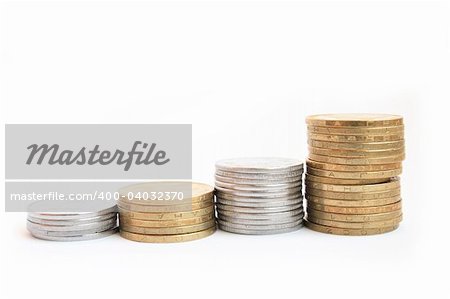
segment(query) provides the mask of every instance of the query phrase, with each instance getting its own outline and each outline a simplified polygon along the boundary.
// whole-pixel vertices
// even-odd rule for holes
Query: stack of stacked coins
[[[214,216],[213,194],[214,188],[206,184],[178,181],[154,182],[134,185],[124,188],[120,192],[121,196],[118,203],[119,211],[120,235],[127,239],[142,242],[165,243],[191,241],[211,235],[215,231],[216,227]]]
[[[307,161],[306,188],[305,196],[307,205],[307,219],[306,226],[314,230],[331,234],[350,235],[362,235],[377,234],[391,231],[397,228],[402,218],[400,191],[400,181],[398,177],[402,170],[401,163],[405,157],[403,120],[401,116],[377,114],[330,114],[309,116],[306,121],[308,128],[309,157]]]
[[[32,212],[28,213],[27,222],[27,228],[33,236],[40,239],[56,241],[78,241],[96,239],[108,236],[113,234],[118,231],[117,224],[117,206],[115,205],[101,210],[89,212]]]
[[[302,225],[303,217],[303,208],[302,185],[303,164],[299,161],[293,159],[275,158],[239,158],[217,161],[216,166],[215,180],[216,188],[216,203],[219,228],[225,231],[242,234],[271,234],[289,232],[297,229]]]

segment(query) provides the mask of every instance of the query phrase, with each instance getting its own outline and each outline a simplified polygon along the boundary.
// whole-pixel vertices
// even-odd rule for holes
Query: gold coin
[[[325,135],[312,133],[308,133],[308,138],[314,140],[324,141],[343,142],[361,142],[365,143],[378,142],[384,142],[404,140],[404,134],[388,135],[332,135]]]
[[[351,165],[333,164],[320,162],[309,160],[307,160],[307,167],[316,169],[333,171],[348,172],[374,172],[381,171],[394,170],[401,169],[402,165],[401,162],[389,164],[362,165]]]
[[[321,162],[334,164],[353,165],[360,165],[383,164],[387,164],[400,162],[405,159],[405,155],[392,156],[388,157],[378,158],[348,158],[334,157],[319,155],[314,154],[310,153],[308,158],[311,160]]]
[[[164,220],[162,221],[170,220],[174,220],[189,219],[211,214],[214,213],[214,206],[212,205],[205,208],[191,211],[183,212],[169,212],[151,213],[147,213],[137,212],[129,210],[119,207],[119,215],[124,218],[130,219],[145,220],[159,220],[157,221]]]
[[[328,149],[309,147],[309,152],[313,154],[327,156],[339,157],[348,158],[376,158],[403,155],[405,152],[404,148],[400,149],[390,150],[364,151],[356,150],[348,150]]]
[[[125,217],[119,214],[119,223],[131,226],[147,227],[151,228],[162,227],[174,227],[199,224],[210,221],[210,220],[214,219],[214,215],[212,211],[208,214],[197,217],[177,219],[175,220],[143,220]]]
[[[306,183],[306,192],[307,194],[319,197],[338,200],[354,200],[358,201],[363,200],[371,200],[388,198],[398,196],[402,193],[399,187],[391,190],[384,191],[356,193],[346,192],[338,192],[328,191],[316,189],[310,187]]]
[[[392,197],[378,199],[366,200],[338,200],[319,197],[311,195],[306,192],[305,197],[307,199],[307,203],[313,203],[332,206],[341,207],[364,207],[381,206],[391,204],[397,202],[401,200],[401,196],[399,195]]]
[[[149,182],[131,185],[123,188],[118,191],[122,200],[126,199],[129,203],[131,201],[136,204],[164,205],[171,204],[178,204],[183,205],[183,204],[207,201],[213,197],[214,188],[209,185],[201,183],[186,181],[153,181]],[[182,199],[179,199],[178,195],[182,194]]]
[[[124,238],[130,240],[139,242],[156,243],[169,243],[190,241],[200,239],[208,236],[214,233],[216,229],[216,225],[212,227],[202,231],[191,233],[175,235],[154,235],[138,234],[124,231],[120,230],[120,235]]]
[[[313,218],[317,218],[327,220],[339,221],[352,222],[363,222],[376,221],[389,220],[398,217],[402,215],[402,211],[400,210],[384,213],[365,215],[351,215],[331,213],[319,211],[312,209],[308,208],[307,211],[308,216],[312,216]]]
[[[400,149],[405,147],[405,141],[403,140],[387,142],[370,142],[366,143],[352,142],[344,142],[324,141],[308,139],[308,145],[318,148],[340,149],[355,150],[389,150]]]
[[[404,134],[404,125],[399,126],[381,127],[354,127],[350,128],[346,127],[329,127],[311,126],[307,126],[308,132],[317,134],[332,135],[387,135]]]
[[[307,174],[311,174],[311,175],[330,178],[343,179],[365,179],[363,180],[371,179],[386,178],[390,178],[395,177],[401,174],[402,168],[395,169],[391,170],[377,171],[370,172],[364,171],[337,171],[317,169],[312,167],[308,166],[307,170]]]
[[[384,114],[322,114],[320,115],[311,115],[306,118],[306,123],[313,126],[336,127],[385,127],[398,126],[403,125],[403,116]]]
[[[398,188],[400,187],[400,182],[399,178],[394,178],[390,182],[374,184],[349,186],[343,185],[338,185],[322,183],[319,183],[308,181],[306,183],[309,188],[317,189],[326,191],[343,192],[371,192],[386,191]]]
[[[193,225],[188,226],[170,227],[158,227],[154,228],[138,226],[134,226],[120,223],[120,230],[121,230],[133,233],[151,235],[177,235],[196,232],[204,230],[215,226],[215,220],[210,220],[210,221]]]
[[[128,210],[136,212],[147,212],[151,213],[166,212],[180,212],[196,210],[204,208],[212,205],[212,202],[198,202],[190,204],[184,205],[167,205],[163,206],[159,205],[146,205],[130,203],[129,202],[125,203],[120,200],[117,203],[118,207]]]
[[[317,204],[312,202],[308,202],[308,207],[319,211],[335,213],[342,214],[376,214],[390,212],[402,209],[401,208],[401,201],[391,204],[383,206],[369,207],[339,207]]]
[[[312,223],[308,221],[305,221],[305,226],[310,229],[316,231],[324,233],[332,234],[337,235],[361,236],[366,235],[372,235],[386,233],[397,229],[399,225],[390,226],[386,227],[378,228],[353,229],[346,229],[330,227],[316,224]]]
[[[326,220],[312,217],[308,215],[307,217],[307,221],[313,223],[320,225],[337,228],[350,229],[374,229],[392,226],[398,225],[402,221],[402,216],[399,216],[393,219],[387,220],[368,222],[346,222],[330,220]]]
[[[367,179],[348,179],[334,178],[315,176],[310,174],[306,174],[305,179],[309,182],[323,183],[327,184],[344,185],[354,185],[375,184],[382,183],[390,181],[390,178]]]

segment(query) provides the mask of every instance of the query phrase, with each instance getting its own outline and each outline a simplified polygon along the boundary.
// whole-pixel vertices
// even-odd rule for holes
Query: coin
[[[348,222],[328,220],[321,219],[313,217],[309,215],[307,217],[307,221],[310,222],[321,225],[338,228],[360,229],[371,228],[381,228],[385,227],[398,225],[402,220],[402,216],[399,216],[393,219],[388,220],[364,222]]]
[[[365,143],[361,142],[344,142],[324,141],[308,139],[308,145],[318,148],[340,149],[357,150],[392,150],[404,148],[405,144],[404,140],[393,141],[385,142],[369,142]]]
[[[221,215],[219,219],[223,221],[225,224],[225,222],[229,222],[238,224],[257,225],[273,225],[285,223],[291,223],[293,222],[302,220],[304,215],[305,214],[301,213],[296,215],[282,218],[266,219],[251,219],[241,218],[231,217],[223,215]]]
[[[64,241],[62,242],[71,241],[81,241],[97,239],[107,237],[117,232],[118,231],[118,227],[112,229],[101,232],[96,233],[77,236],[71,236],[67,237],[63,236],[51,236],[35,232],[31,232],[31,234],[35,237],[39,239],[54,241]]]
[[[309,174],[305,175],[305,180],[307,180],[311,182],[340,185],[362,185],[382,183],[388,182],[392,179],[391,178],[387,178],[365,179],[346,179],[336,178],[324,177],[316,176]]]
[[[114,204],[107,208],[96,211],[90,212],[29,212],[28,215],[33,218],[36,218],[44,220],[71,220],[84,219],[91,218],[108,214],[113,213],[117,213],[117,206]]]
[[[150,227],[134,226],[126,224],[121,224],[120,228],[121,230],[133,233],[151,235],[177,235],[196,232],[211,228],[211,227],[215,227],[215,220],[211,220],[209,221],[192,225],[186,225],[174,227]]]
[[[212,210],[210,213],[202,216],[182,219],[170,220],[145,220],[135,219],[127,217],[120,217],[120,221],[121,225],[123,224],[131,226],[147,227],[151,228],[162,227],[175,227],[189,225],[193,225],[202,223],[207,222],[215,218]]]
[[[379,158],[395,156],[402,155],[404,154],[405,150],[404,148],[392,150],[381,150],[371,151],[351,150],[329,149],[309,147],[309,152],[313,154],[327,156],[346,158]]]
[[[295,159],[282,158],[268,157],[259,157],[257,158],[243,158],[227,159],[221,160],[216,163],[216,169],[218,170],[236,172],[252,173],[254,172],[259,173],[274,172],[297,171],[303,169],[303,164],[299,161]]]
[[[266,185],[258,184],[253,184],[233,183],[229,183],[223,182],[216,180],[215,183],[216,187],[222,188],[230,190],[243,191],[254,191],[258,192],[260,191],[265,192],[278,191],[282,191],[286,189],[296,188],[302,185],[302,181],[300,180],[295,182],[283,184],[264,184]]]
[[[212,205],[205,208],[200,209],[191,211],[183,212],[163,212],[155,213],[137,212],[122,208],[119,209],[120,216],[123,218],[137,219],[142,220],[175,220],[188,219],[210,214],[214,212],[214,206]]]
[[[208,201],[213,195],[214,188],[206,184],[187,181],[152,181],[154,182],[149,182],[131,185],[123,188],[119,190],[122,201],[123,199],[134,200],[138,204],[140,197],[142,202],[151,204],[152,205],[167,205],[167,202],[174,203],[178,203],[181,205],[186,204],[183,200],[191,202],[194,203]],[[151,200],[145,201],[141,199],[146,196],[159,195],[158,193],[182,193],[184,197],[182,200]]]
[[[314,161],[334,164],[355,165],[360,165],[383,164],[388,164],[400,162],[404,160],[405,156],[404,154],[402,155],[386,157],[378,158],[349,158],[335,157],[318,155],[310,153],[309,155],[309,159]]]
[[[217,197],[215,202],[220,203],[226,205],[230,205],[240,207],[246,207],[263,208],[278,207],[282,207],[287,205],[298,204],[303,202],[303,198],[301,197],[296,197],[298,198],[282,201],[258,202],[243,202],[232,200],[228,200]]]
[[[226,194],[237,197],[258,198],[282,198],[296,195],[301,194],[301,188],[299,185],[299,187],[282,190],[275,192],[271,191],[265,192],[255,192],[257,191],[252,192],[236,191],[223,188],[219,187],[215,187],[217,188],[216,193],[217,196],[224,198],[226,197]]]
[[[310,229],[316,231],[324,233],[332,234],[337,235],[350,235],[355,236],[372,235],[386,233],[394,230],[398,228],[398,225],[391,226],[379,228],[375,228],[353,229],[347,229],[330,227],[316,224],[312,223],[308,221],[305,221],[305,226]]]
[[[133,233],[125,231],[120,231],[121,237],[134,241],[140,242],[155,243],[166,243],[183,242],[195,240],[203,238],[208,236],[214,233],[216,229],[215,225],[214,227],[205,230],[197,232],[184,234],[174,235],[155,235],[141,234]]]
[[[246,173],[234,172],[224,171],[217,169],[216,171],[216,175],[229,178],[236,179],[245,179],[265,181],[279,180],[292,179],[297,179],[303,174],[303,169],[292,171],[281,172],[273,173],[250,173],[252,172]]]
[[[403,117],[397,115],[379,114],[363,114],[360,113],[356,114],[331,114],[311,115],[306,118],[306,123],[313,126],[336,127],[384,127],[399,126],[403,125]]]
[[[403,134],[387,135],[325,135],[312,133],[308,133],[308,138],[314,140],[324,141],[343,142],[361,142],[365,143],[376,142],[383,142],[396,141],[403,140],[404,138]]]
[[[300,208],[298,208],[293,210],[284,212],[262,213],[247,213],[237,212],[239,213],[224,210],[220,212],[219,217],[219,218],[223,216],[230,217],[238,219],[259,220],[275,221],[277,220],[282,221],[287,218],[293,217],[299,215],[303,215],[303,210]]]
[[[306,188],[306,194],[314,196],[319,197],[338,200],[354,200],[358,201],[365,200],[371,200],[388,198],[398,196],[399,196],[401,192],[400,187],[385,191],[366,192],[364,193],[358,192],[359,193],[353,192],[337,192],[320,190],[312,188],[308,186]]]
[[[404,134],[404,128],[403,124],[398,126],[382,127],[340,127],[308,126],[307,128],[308,132],[319,134],[330,135],[381,135]]]
[[[115,215],[114,217],[106,220],[95,222],[78,224],[76,225],[56,225],[40,224],[32,222],[29,219],[27,222],[27,226],[29,229],[45,231],[53,231],[51,232],[59,231],[64,232],[77,231],[93,229],[97,229],[99,228],[117,226],[117,218]]]
[[[228,227],[237,229],[252,230],[261,230],[266,231],[284,229],[294,227],[299,225],[302,221],[302,219],[289,223],[280,223],[276,224],[260,225],[240,224],[236,223],[228,222],[218,219],[218,223],[222,225],[226,225]]]
[[[94,228],[78,230],[71,231],[49,230],[43,230],[30,227],[30,223],[28,221],[27,226],[27,228],[29,232],[33,235],[37,234],[38,235],[43,235],[55,237],[73,237],[87,235],[95,234],[96,233],[105,231],[110,230],[116,227],[116,225],[107,225],[101,226]]]
[[[390,182],[374,184],[360,185],[336,185],[332,184],[318,183],[310,181],[307,181],[308,188],[316,189],[321,190],[327,191],[342,192],[372,192],[387,191],[401,187],[400,186],[400,182],[399,178],[394,178]]]
[[[261,179],[237,178],[221,176],[216,174],[215,176],[215,180],[221,182],[235,184],[247,184],[254,185],[263,186],[267,184],[286,184],[293,183],[302,182],[302,175],[295,176],[278,179],[269,178],[267,179]]]
[[[374,171],[370,172],[364,171],[357,172],[351,171],[342,171],[326,170],[318,169],[308,166],[307,173],[311,175],[323,177],[333,178],[348,179],[369,179],[386,178],[390,178],[395,177],[401,174],[403,168],[393,169],[394,170]]]
[[[289,205],[281,207],[258,208],[253,208],[239,207],[227,205],[222,205],[224,204],[217,203],[216,205],[218,209],[219,215],[223,210],[227,211],[239,213],[267,213],[282,212],[294,210],[302,207],[302,204],[297,204]]]
[[[380,206],[389,204],[397,202],[402,199],[400,195],[392,197],[378,199],[366,200],[339,200],[317,197],[312,195],[306,194],[305,197],[309,203],[315,203],[325,205],[340,207],[363,207]]]
[[[316,169],[333,171],[344,172],[372,172],[385,171],[401,169],[402,165],[401,162],[394,163],[390,164],[386,164],[364,165],[351,165],[333,164],[314,161],[308,159],[307,162],[308,168],[312,168]]]
[[[118,207],[128,210],[136,212],[147,212],[151,213],[166,212],[180,212],[196,210],[211,206],[213,204],[211,199],[211,202],[198,202],[190,204],[182,205],[168,205],[164,206],[158,205],[152,206],[154,205],[145,205],[126,202],[119,200],[118,203]]]
[[[324,205],[311,202],[307,202],[308,208],[312,208],[312,209],[321,211],[342,214],[376,214],[390,212],[402,209],[401,208],[401,201],[391,204],[382,206],[368,207],[340,207]]]
[[[358,222],[379,221],[392,219],[402,215],[402,211],[398,210],[391,212],[375,214],[358,215],[352,214],[352,215],[324,212],[308,208],[307,210],[308,216],[312,216],[313,218],[317,218],[326,220],[330,220],[350,222]]]
[[[58,226],[77,225],[91,223],[96,223],[100,221],[106,220],[117,217],[117,213],[115,212],[116,213],[111,213],[94,217],[84,219],[84,218],[80,219],[58,220],[51,220],[45,219],[35,218],[29,215],[28,214],[27,220],[34,223]]]
[[[302,221],[299,225],[292,227],[280,229],[264,230],[260,230],[240,229],[231,227],[225,224],[220,224],[218,225],[221,230],[229,232],[238,234],[253,235],[261,235],[278,234],[292,232],[297,230],[302,227]]]

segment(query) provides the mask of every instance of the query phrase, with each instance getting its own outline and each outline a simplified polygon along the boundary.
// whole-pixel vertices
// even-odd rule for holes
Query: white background
[[[363,1],[347,2],[240,2],[87,2],[13,2],[0,5],[1,81],[1,123],[193,123],[194,180],[213,183],[214,164],[217,159],[238,156],[282,156],[302,159],[306,157],[305,115],[317,113],[352,112],[384,112],[404,115],[406,125],[407,155],[402,176],[404,220],[397,231],[383,235],[357,238],[326,235],[304,229],[288,234],[261,237],[243,236],[221,232],[202,240],[180,244],[140,244],[113,236],[102,240],[73,243],[46,242],[31,238],[25,228],[25,214],[1,213],[1,298],[74,298],[98,296],[105,298],[144,298],[161,296],[232,297],[286,297],[373,298],[415,295],[433,297],[448,291],[447,283],[449,262],[448,212],[450,199],[446,191],[448,160],[448,109],[444,106],[450,95],[449,6],[446,2]],[[4,141],[4,129],[2,125],[0,140]]]

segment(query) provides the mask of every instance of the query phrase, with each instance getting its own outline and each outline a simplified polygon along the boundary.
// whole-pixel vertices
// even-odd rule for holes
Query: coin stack
[[[307,205],[307,220],[305,225],[313,230],[326,233],[344,235],[365,235],[385,233],[396,229],[401,221],[402,217],[399,176],[402,171],[401,163],[405,157],[403,117],[394,115],[374,114],[328,114],[310,116],[306,118],[308,130],[309,157],[307,161],[306,188],[305,196]]]
[[[120,235],[127,239],[140,242],[161,243],[184,242],[203,238],[214,233],[216,226],[214,215],[213,195],[214,188],[205,184],[180,181],[165,182],[153,182],[129,186],[120,191],[121,196],[118,202],[119,210]],[[183,198],[176,196],[179,192],[183,194]]]
[[[27,222],[27,228],[33,236],[40,239],[56,241],[76,241],[96,239],[112,235],[118,231],[117,222],[117,207],[114,203],[114,206],[94,212],[32,212],[28,213]]]
[[[277,158],[239,158],[217,161],[216,166],[215,180],[216,190],[216,205],[219,229],[233,233],[258,235],[282,233],[292,231],[301,227],[304,215],[303,210],[302,184],[303,164],[299,161],[293,159]]]

